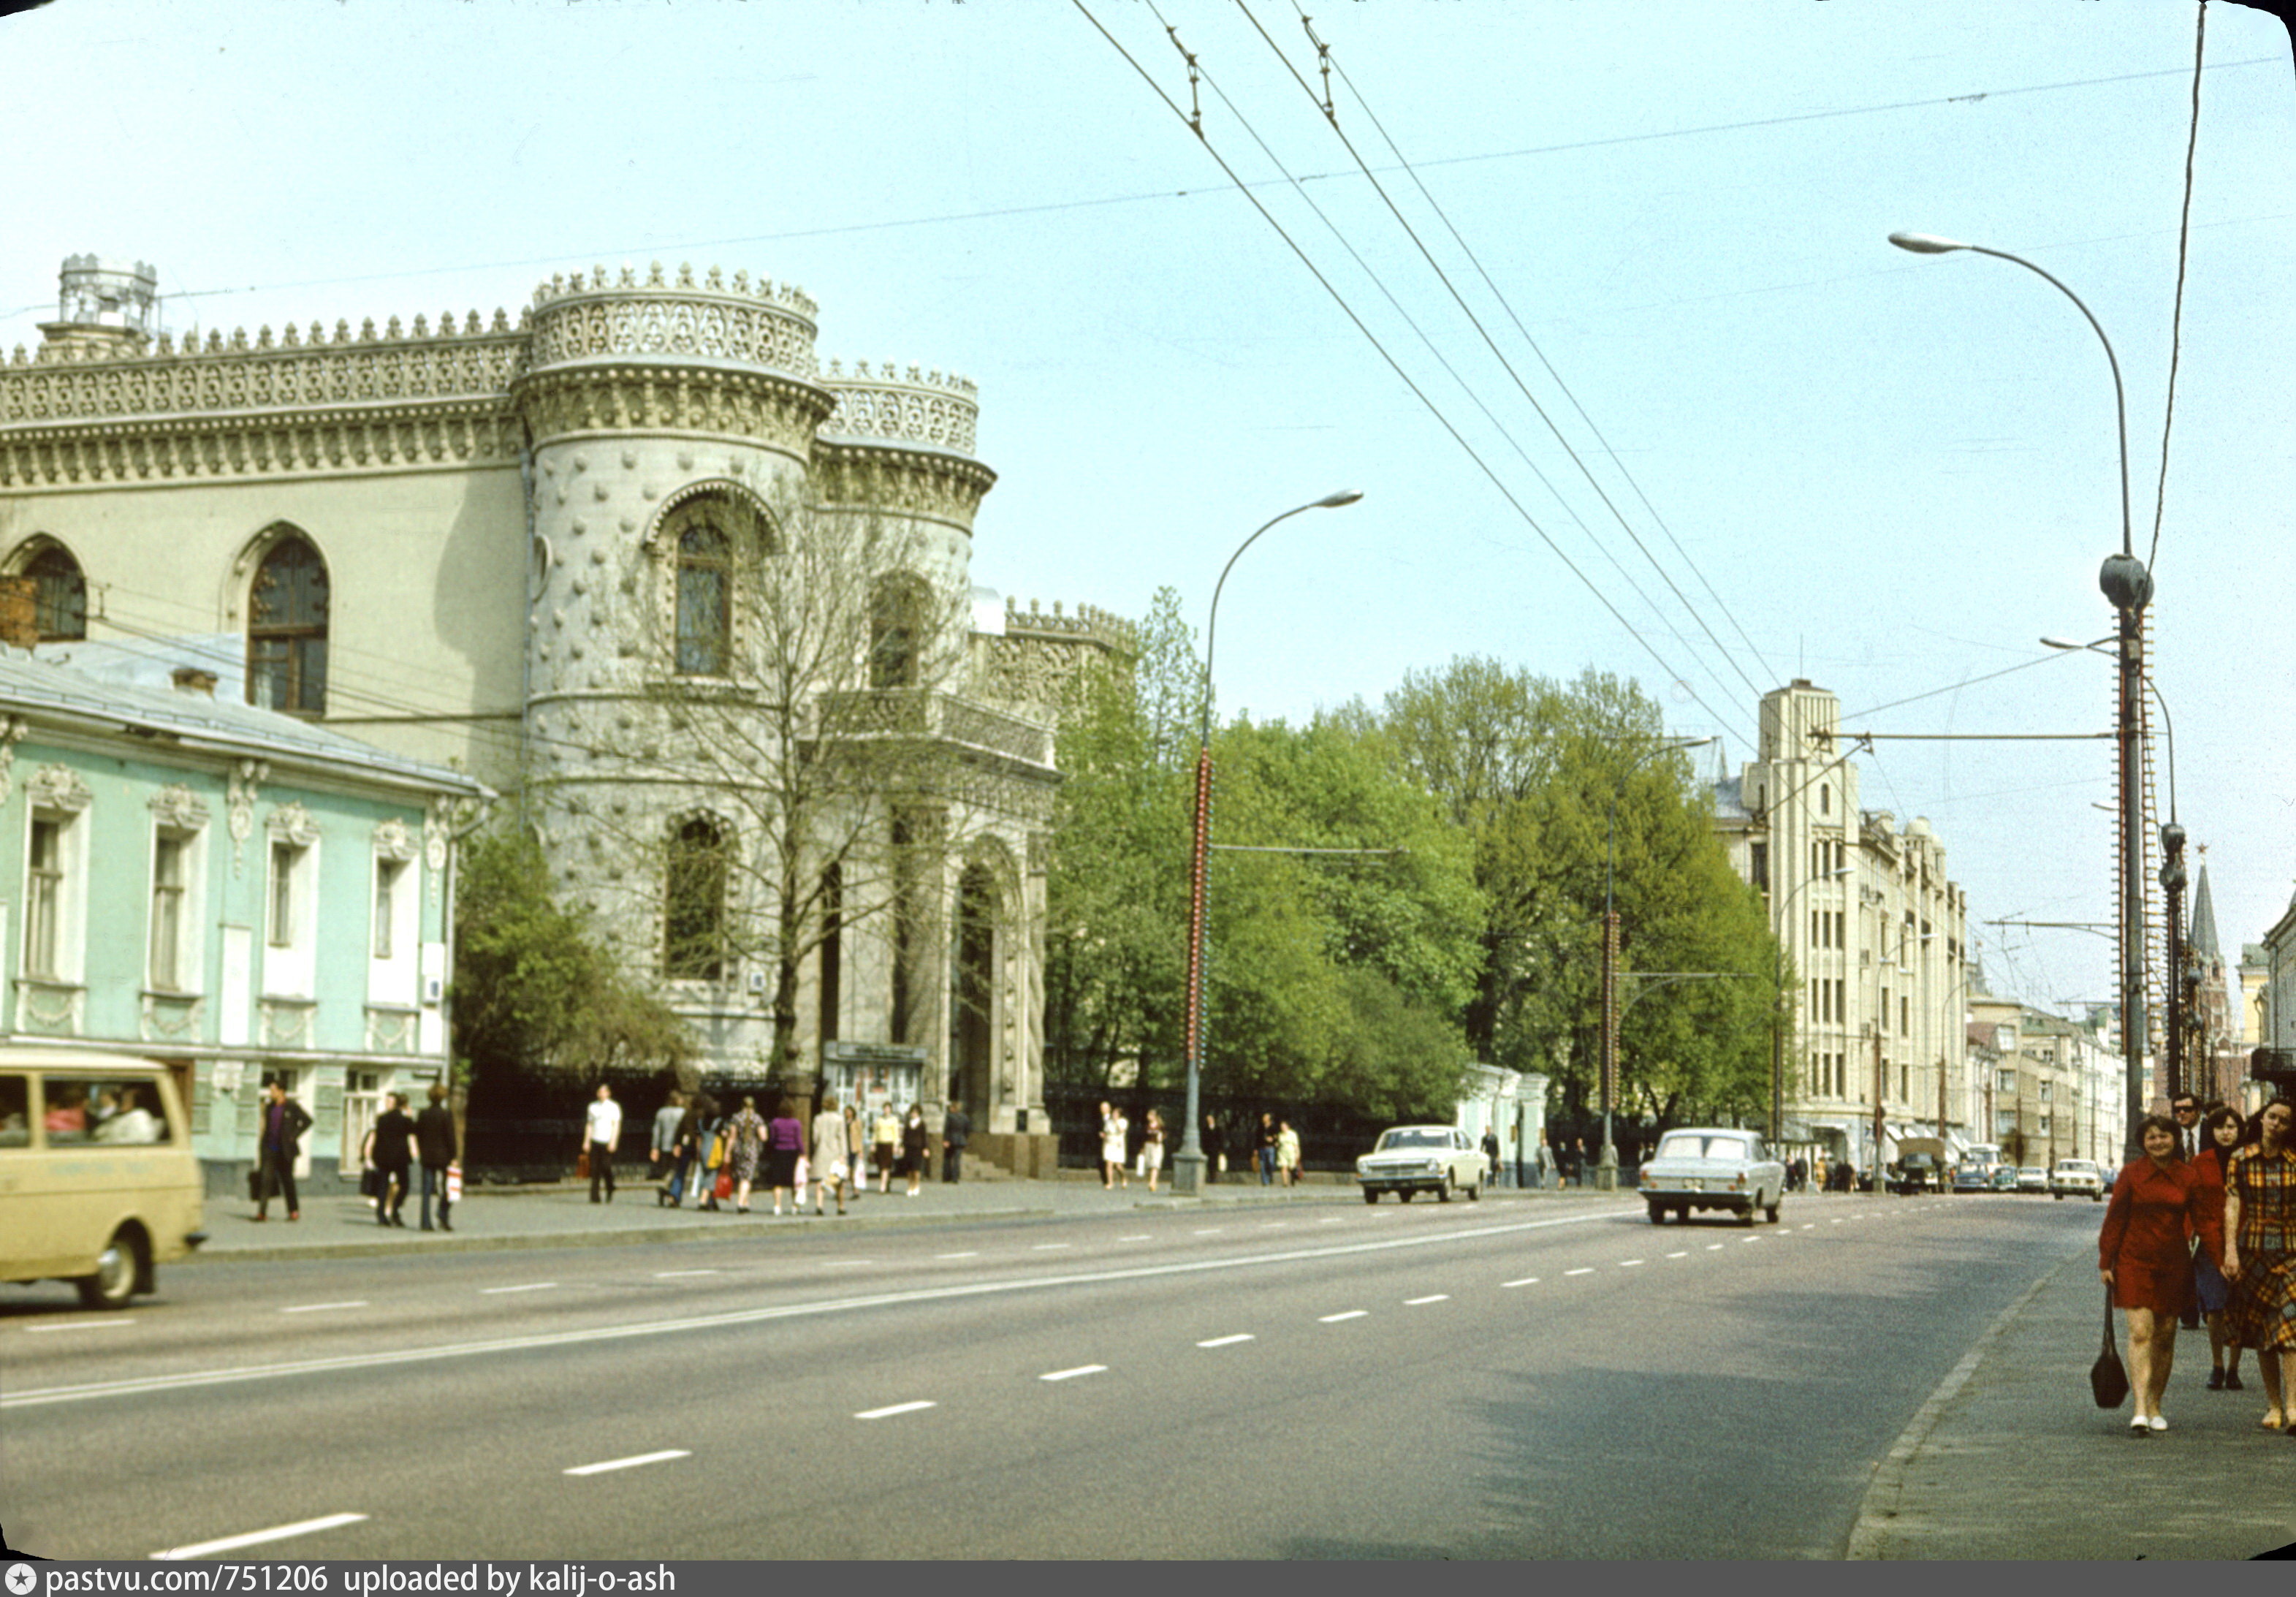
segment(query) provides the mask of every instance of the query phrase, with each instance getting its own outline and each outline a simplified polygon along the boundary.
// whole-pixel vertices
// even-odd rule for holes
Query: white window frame
[[[155,992],[179,993],[191,985],[184,978],[189,965],[187,943],[191,934],[189,903],[193,874],[191,859],[197,836],[163,826],[153,832],[147,946],[146,985]],[[174,865],[172,880],[165,866],[172,855]]]
[[[262,986],[265,996],[305,1000],[316,999],[316,954],[322,840],[316,820],[299,803],[288,803],[275,810],[267,823]],[[286,926],[277,925],[283,908]]]
[[[369,881],[368,1002],[381,1007],[414,1008],[419,1002],[422,955],[422,886],[418,840],[402,821],[386,821],[374,832]]]
[[[85,976],[87,883],[86,825],[84,817],[90,802],[89,790],[69,768],[52,765],[37,773],[29,783],[23,842],[23,934],[18,967],[26,979],[63,985],[80,985]],[[36,903],[33,845],[38,826],[53,825],[56,842],[55,878],[50,908],[53,930],[52,957],[36,961],[35,944],[40,934]]]

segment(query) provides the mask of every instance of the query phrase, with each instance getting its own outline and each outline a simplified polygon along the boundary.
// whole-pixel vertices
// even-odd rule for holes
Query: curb
[[[1997,1317],[1920,1408],[1888,1453],[1878,1461],[1841,1555],[1846,1561],[1878,1561],[1891,1559],[1890,1541],[1904,1489],[1906,1469],[1937,1429],[1948,1406],[1987,1357],[1993,1347],[2039,1294],[2070,1266],[2083,1257],[2077,1253],[2040,1276]]]

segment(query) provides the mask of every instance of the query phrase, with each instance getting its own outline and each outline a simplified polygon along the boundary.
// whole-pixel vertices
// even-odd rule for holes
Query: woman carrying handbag
[[[2169,1429],[2160,1404],[2171,1370],[2177,1321],[2194,1292],[2191,1243],[2195,1238],[2212,1258],[2221,1261],[2225,1253],[2224,1214],[2215,1200],[2216,1193],[2180,1156],[2177,1129],[2166,1116],[2148,1115],[2140,1124],[2140,1144],[2145,1156],[2126,1165],[2116,1179],[2099,1238],[2099,1272],[2115,1305],[2126,1311],[2135,1413],[2129,1428],[2134,1436],[2149,1436]]]

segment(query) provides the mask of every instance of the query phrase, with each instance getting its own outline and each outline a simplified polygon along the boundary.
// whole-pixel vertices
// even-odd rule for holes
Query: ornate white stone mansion
[[[773,872],[710,863],[767,860],[775,816],[772,780],[677,757],[711,726],[745,728],[759,772],[792,753],[775,730],[772,661],[799,622],[847,605],[858,633],[831,619],[813,675],[797,682],[806,760],[860,772],[881,769],[838,752],[862,736],[819,706],[865,704],[872,748],[907,751],[898,799],[857,792],[805,821],[840,833],[826,866],[845,871],[810,927],[798,1007],[801,1058],[824,1085],[964,1098],[988,1146],[1026,1167],[1045,1155],[1040,1033],[1045,835],[1056,781],[1053,718],[1066,678],[1126,641],[1123,624],[1096,611],[1046,615],[975,604],[969,570],[976,514],[996,475],[975,457],[975,386],[940,372],[816,359],[816,303],[793,286],[683,268],[554,276],[522,313],[214,333],[176,342],[155,328],[152,270],[73,257],[44,344],[0,367],[0,575],[34,597],[41,653],[172,652],[217,671],[226,692],[485,780],[537,832],[562,896],[593,909],[632,967],[650,973],[703,1042],[712,1073],[765,1077],[771,1042]],[[859,913],[872,891],[899,913]]]

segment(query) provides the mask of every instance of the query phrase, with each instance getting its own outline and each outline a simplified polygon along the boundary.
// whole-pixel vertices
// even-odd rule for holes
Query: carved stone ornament
[[[373,850],[378,858],[398,863],[406,863],[414,857],[416,846],[414,838],[403,820],[394,818],[381,823],[373,829]]]
[[[442,795],[431,799],[425,819],[423,833],[423,854],[430,875],[430,899],[434,909],[441,903],[443,878],[448,854],[453,811],[452,801]]]
[[[149,808],[159,823],[179,830],[189,831],[202,829],[208,822],[209,811],[205,802],[185,785],[178,783],[166,786],[150,800]]]
[[[253,808],[258,790],[268,775],[267,761],[244,758],[235,762],[227,778],[227,827],[234,841],[233,875],[241,875],[243,865],[243,845],[253,830]]]
[[[308,847],[318,840],[320,834],[319,822],[299,801],[291,801],[274,808],[266,820],[266,831],[273,839],[291,844],[299,847]]]
[[[93,794],[77,771],[61,763],[40,767],[26,783],[29,802],[37,808],[76,813],[85,811],[92,802]]]
[[[4,804],[12,791],[15,745],[27,733],[29,725],[21,717],[10,716],[0,719],[0,804]]]

